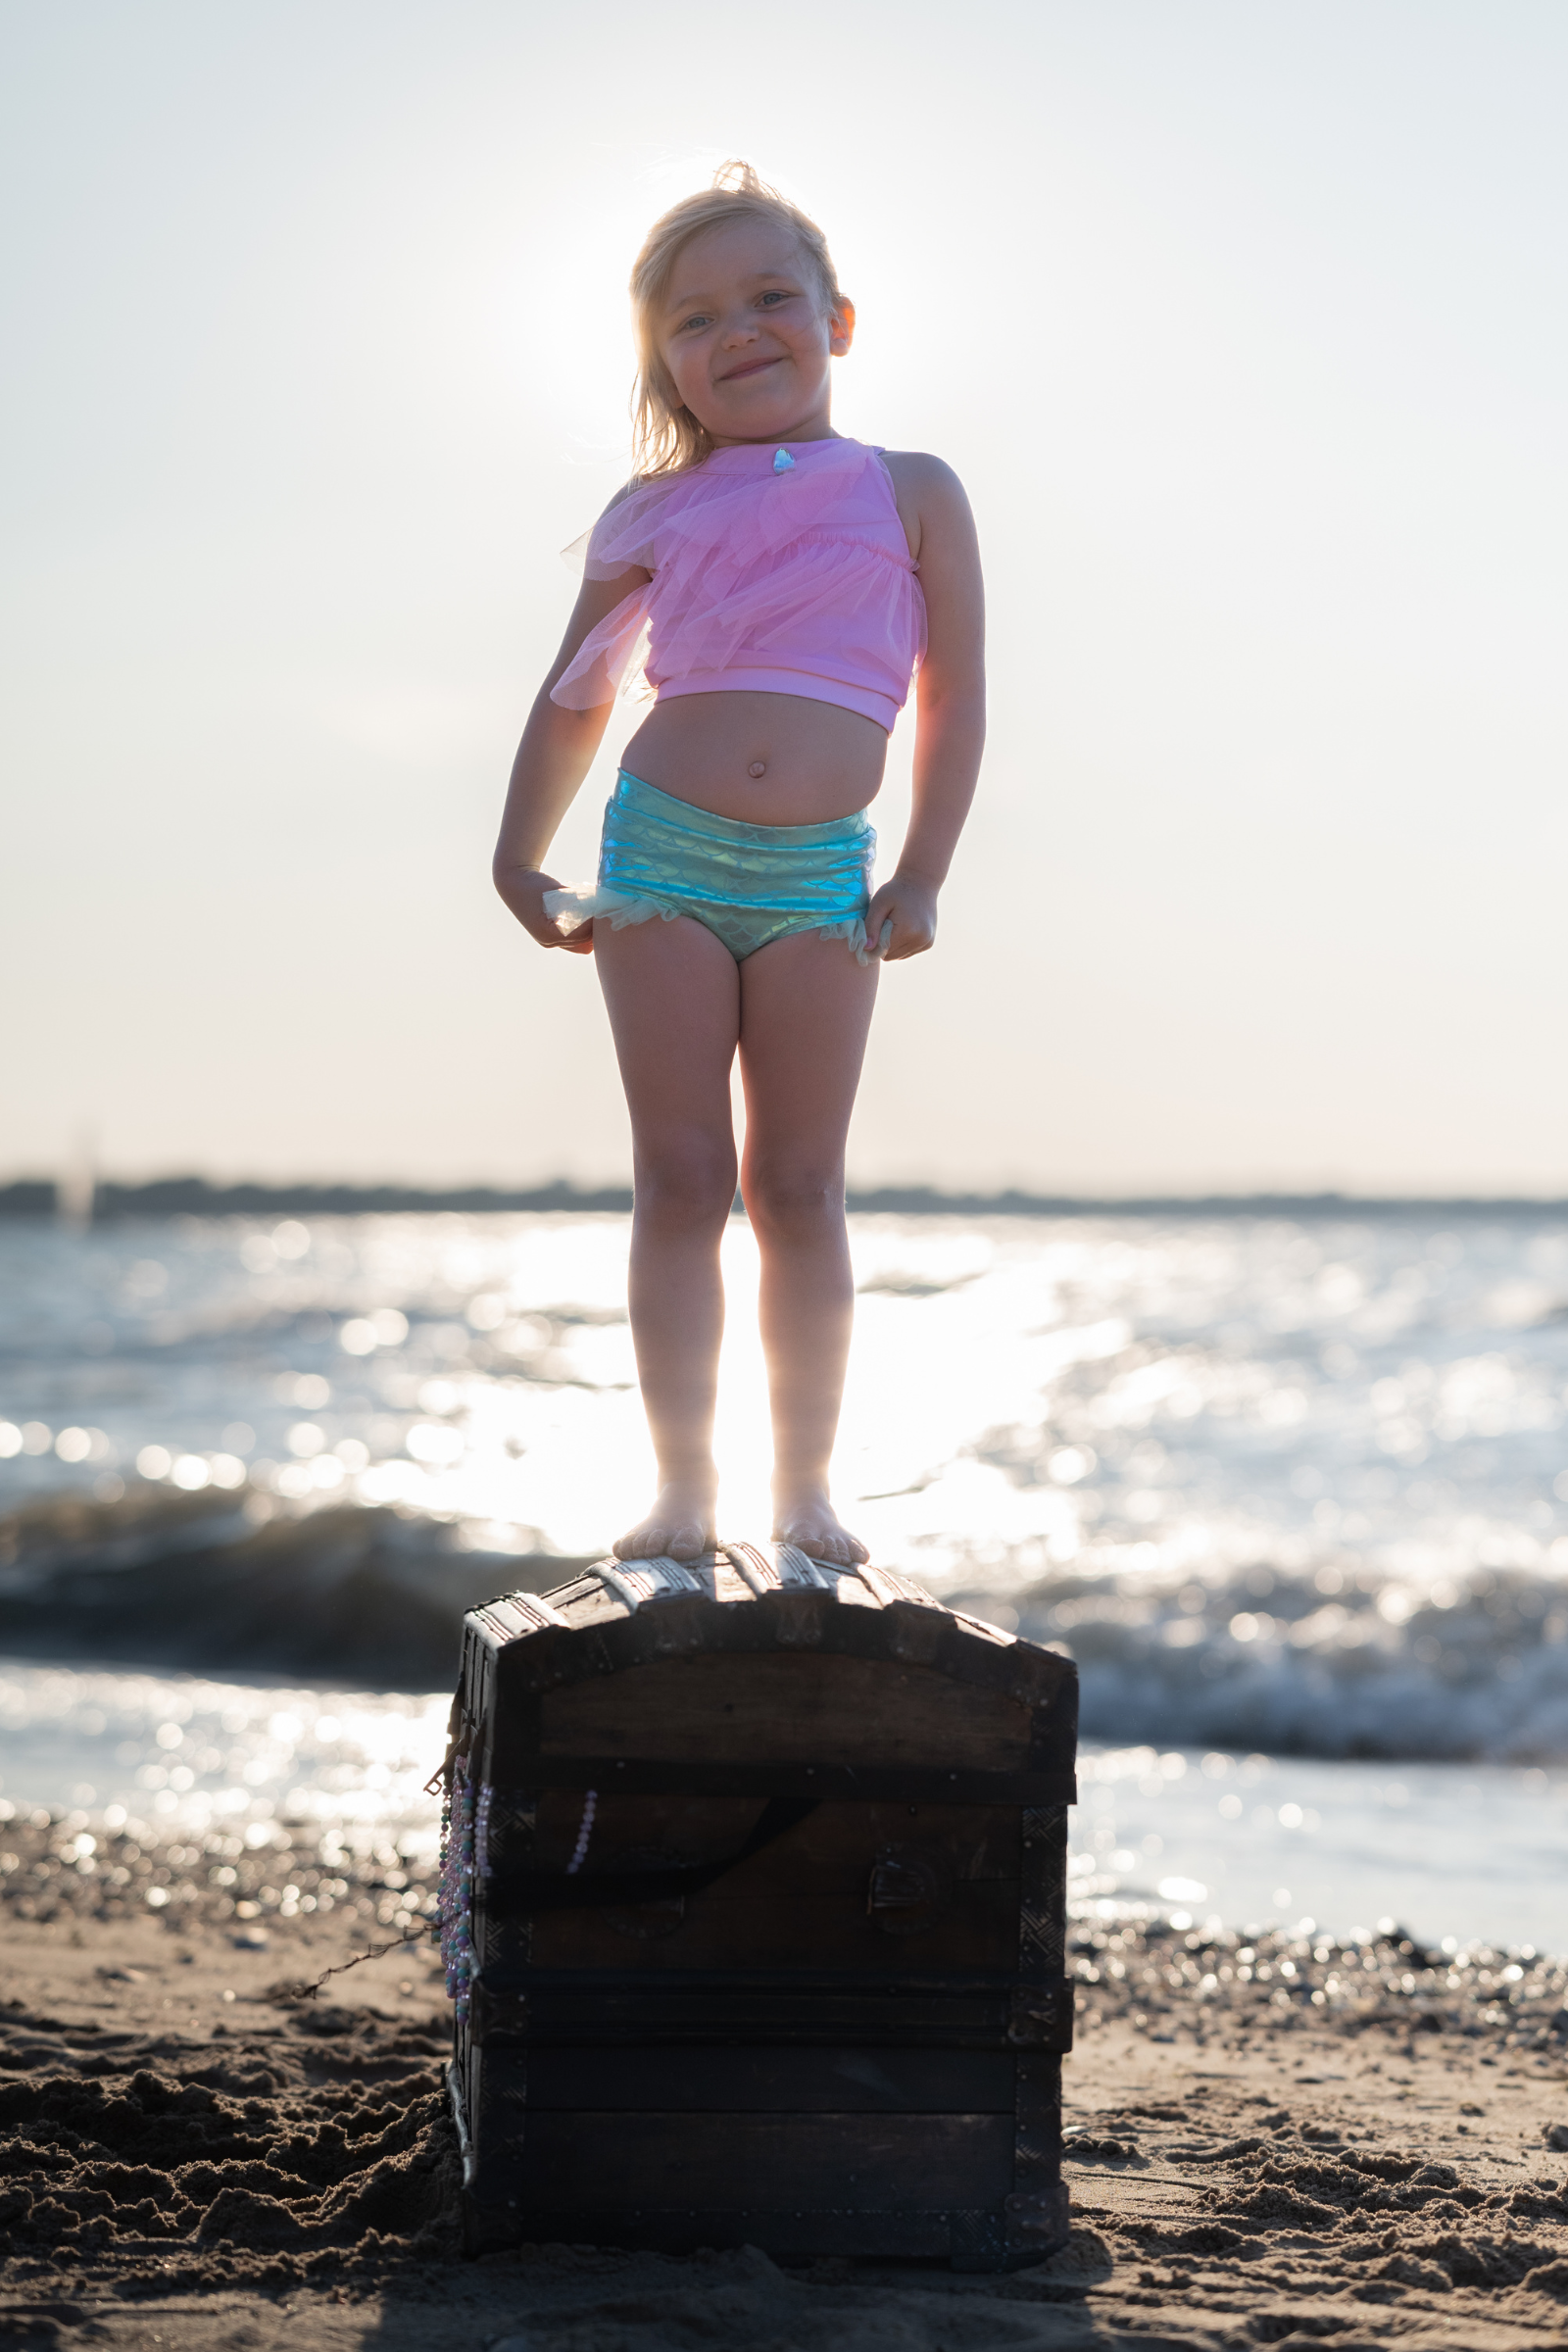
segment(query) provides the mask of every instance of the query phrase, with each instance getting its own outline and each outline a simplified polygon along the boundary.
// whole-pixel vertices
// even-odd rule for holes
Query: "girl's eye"
[[[763,305],[772,305],[789,299],[788,294],[782,290],[770,290],[760,297]]]
[[[680,331],[684,332],[710,323],[706,315],[694,315],[681,323]]]

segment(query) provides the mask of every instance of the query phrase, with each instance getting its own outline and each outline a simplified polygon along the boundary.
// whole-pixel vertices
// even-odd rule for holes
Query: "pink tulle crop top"
[[[881,453],[850,438],[786,445],[721,447],[690,470],[653,478],[607,511],[589,536],[584,566],[588,578],[610,579],[636,565],[652,574],[593,630],[551,692],[566,708],[589,709],[611,700],[641,673],[659,698],[752,688],[843,705],[891,730],[925,649],[925,604]]]

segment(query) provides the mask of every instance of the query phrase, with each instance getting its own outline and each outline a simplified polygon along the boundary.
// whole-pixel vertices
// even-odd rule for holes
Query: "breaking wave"
[[[1478,1759],[1533,1763],[1568,1756],[1568,1592],[1557,1575],[1485,1568],[1420,1589],[1370,1566],[1301,1572],[1256,1566],[1204,1579],[1062,1570],[1011,1588],[1000,1575],[946,1581],[945,1595],[1072,1655],[1081,1669],[1083,1733],[1093,1740],[1338,1757]],[[138,1485],[113,1502],[57,1496],[0,1521],[0,1651],[21,1657],[105,1662],[386,1689],[438,1690],[452,1681],[464,1610],[504,1589],[544,1590],[571,1575],[581,1559],[543,1551],[507,1552],[476,1541],[471,1526],[388,1506],[331,1503],[296,1509],[249,1489],[215,1496]]]
[[[1020,1591],[1003,1614],[1023,1632],[1073,1656],[1080,1667],[1084,1736],[1113,1741],[1343,1757],[1479,1759],[1531,1763],[1568,1756],[1568,1595],[1559,1580],[1521,1570],[1482,1570],[1420,1592],[1373,1569],[1306,1575],[1256,1568],[1214,1581],[1157,1585],[1146,1579],[1051,1576]]]
[[[122,1663],[249,1679],[278,1677],[365,1688],[426,1690],[448,1686],[455,1678],[463,1614],[477,1601],[518,1584],[538,1591],[564,1580],[579,1562],[540,1553],[503,1554],[474,1545],[464,1527],[388,1507],[331,1505],[296,1512],[253,1492],[178,1496],[157,1487],[136,1487],[112,1503],[58,1497],[0,1522],[0,1652],[25,1658]]]

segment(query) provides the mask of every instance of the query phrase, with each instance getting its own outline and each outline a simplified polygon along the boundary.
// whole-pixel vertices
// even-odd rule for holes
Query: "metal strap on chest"
[[[782,1591],[799,1590],[835,1591],[840,1575],[851,1573],[814,1560],[795,1546],[779,1544],[765,1550],[747,1542],[724,1544],[695,1563],[683,1563],[665,1555],[629,1562],[612,1558],[596,1563],[591,1573],[631,1611],[657,1599],[694,1593],[715,1597],[715,1561],[727,1561],[756,1598]]]
[[[567,1626],[570,1622],[555,1605],[536,1593],[518,1591],[484,1603],[475,1613],[487,1621],[508,1642],[547,1628]]]
[[[710,1588],[698,1569],[664,1555],[631,1562],[609,1559],[598,1562],[590,1572],[633,1613],[645,1602],[680,1593],[707,1593]]]
[[[590,1572],[633,1613],[648,1602],[684,1594],[703,1594],[716,1599],[716,1563],[727,1562],[754,1597],[762,1598],[783,1592],[814,1591],[836,1592],[845,1579],[858,1582],[874,1604],[883,1608],[904,1599],[930,1607],[940,1606],[914,1580],[862,1562],[850,1568],[817,1560],[796,1546],[781,1542],[764,1547],[748,1542],[732,1542],[689,1564],[665,1555],[631,1562],[611,1558],[598,1562]]]
[[[817,1561],[795,1546],[780,1543],[772,1546],[772,1558],[758,1545],[742,1542],[720,1545],[721,1552],[757,1598],[784,1590],[836,1590],[838,1577],[846,1572]]]

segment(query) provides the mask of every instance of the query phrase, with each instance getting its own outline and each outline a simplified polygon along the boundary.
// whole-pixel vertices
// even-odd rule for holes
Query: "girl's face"
[[[854,330],[853,305],[828,313],[799,243],[786,226],[763,220],[741,220],[702,231],[680,249],[657,324],[658,346],[681,400],[718,445],[822,437],[829,433],[830,358],[848,353]]]

